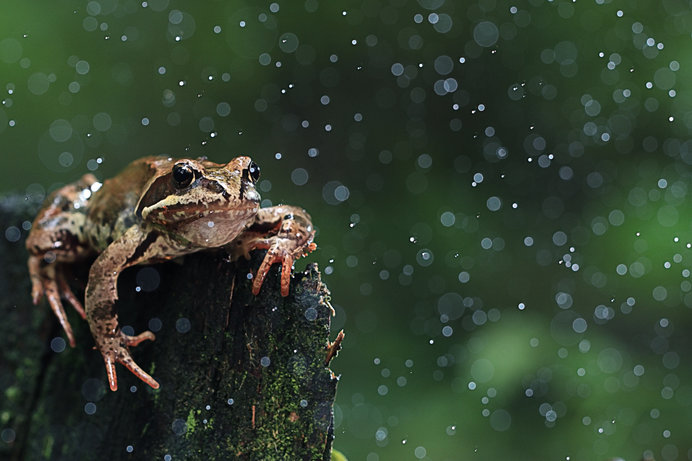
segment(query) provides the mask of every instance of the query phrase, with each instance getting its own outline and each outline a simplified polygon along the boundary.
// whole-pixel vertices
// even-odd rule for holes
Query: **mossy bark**
[[[332,412],[337,380],[325,363],[331,313],[327,300],[329,294],[314,263],[292,280],[289,297],[279,296],[278,267],[273,267],[258,297],[251,295],[249,275],[259,266],[263,253],[254,253],[252,260],[229,263],[222,252],[200,253],[186,257],[183,264],[172,263],[126,270],[120,278],[118,308],[121,323],[138,333],[146,329],[156,329],[157,341],[132,348],[133,358],[159,381],[161,388],[153,391],[122,367],[118,366],[119,391],[109,391],[102,359],[95,349],[86,323],[68,308],[78,345],[61,351],[64,336],[47,306],[31,306],[23,243],[27,233],[21,225],[30,220],[37,205],[6,197],[0,200],[0,225],[12,235],[0,237],[0,288],[5,295],[0,303],[0,437],[0,459],[163,459],[329,459],[333,437]],[[75,268],[74,289],[83,289],[85,267]]]

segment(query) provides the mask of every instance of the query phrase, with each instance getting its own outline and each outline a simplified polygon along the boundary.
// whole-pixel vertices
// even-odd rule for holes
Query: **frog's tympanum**
[[[110,388],[117,390],[116,362],[120,363],[154,389],[160,385],[134,362],[127,348],[146,340],[155,340],[150,330],[132,337],[121,331],[114,303],[117,299],[117,279],[123,270],[134,265],[160,262],[205,249],[226,247],[232,255],[248,255],[252,249],[267,249],[267,253],[253,280],[252,292],[258,294],[269,268],[275,263],[281,263],[281,295],[288,295],[291,268],[295,259],[315,249],[314,232],[309,215],[302,209],[290,206],[259,207],[260,197],[255,187],[259,174],[259,167],[249,157],[238,157],[223,166],[203,159],[177,159],[162,157],[146,157],[133,162],[119,175],[101,184],[90,174],[52,193],[36,217],[26,243],[30,255],[28,265],[32,283],[32,297],[35,304],[45,295],[73,347],[76,343],[60,298],[65,298],[88,323],[96,344],[104,359]],[[65,265],[94,257],[94,262],[90,267],[85,297],[85,309],[71,290],[65,278]]]

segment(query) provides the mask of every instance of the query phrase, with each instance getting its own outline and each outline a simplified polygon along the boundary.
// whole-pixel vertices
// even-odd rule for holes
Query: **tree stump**
[[[87,324],[66,304],[78,346],[72,349],[47,305],[32,306],[24,245],[28,225],[39,205],[14,196],[0,198],[0,224],[6,238],[0,238],[0,289],[4,295],[0,305],[0,392],[0,458],[65,460],[124,459],[188,460],[193,459],[330,459],[333,436],[333,406],[338,378],[327,368],[338,343],[330,351],[328,339],[332,311],[328,301],[329,293],[315,264],[308,264],[304,272],[295,275],[288,297],[280,297],[279,266],[273,266],[258,296],[251,295],[251,275],[259,266],[265,252],[255,252],[250,261],[229,262],[224,251],[207,252],[186,256],[183,262],[130,268],[120,276],[117,307],[121,324],[136,334],[150,328],[158,338],[131,349],[134,359],[162,385],[158,390],[151,389],[118,364],[119,391],[109,391],[102,358],[94,348]],[[83,293],[88,265],[76,267],[72,278],[75,293]]]

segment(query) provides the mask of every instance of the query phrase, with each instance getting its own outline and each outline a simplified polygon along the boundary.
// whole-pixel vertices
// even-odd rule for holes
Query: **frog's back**
[[[115,177],[105,180],[102,187],[90,198],[88,205],[86,231],[87,237],[92,247],[98,251],[102,251],[112,242],[124,234],[127,229],[141,220],[135,215],[135,209],[142,192],[150,178],[156,174],[155,162],[161,157],[144,157],[133,162]]]
[[[41,255],[51,251],[59,261],[79,259],[90,252],[89,243],[85,233],[89,200],[99,184],[94,176],[88,173],[78,180],[52,192],[46,199],[32,224],[31,231],[26,241],[26,247],[31,255]]]

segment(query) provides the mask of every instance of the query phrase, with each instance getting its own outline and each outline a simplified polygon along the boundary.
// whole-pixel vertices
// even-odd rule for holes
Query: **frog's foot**
[[[252,294],[257,295],[260,291],[261,287],[272,264],[279,263],[282,265],[281,272],[281,295],[285,297],[289,294],[290,277],[293,264],[295,260],[314,250],[316,246],[310,239],[309,243],[301,244],[294,239],[275,236],[257,242],[255,248],[268,250],[254,278],[252,289]]]
[[[40,265],[40,258],[32,255],[29,259],[29,268],[32,284],[32,298],[34,305],[38,304],[44,295],[66,334],[71,346],[75,347],[75,341],[72,329],[61,301],[61,297],[69,301],[82,318],[86,318],[85,312],[81,303],[74,294],[65,279],[61,271],[56,270],[56,264],[50,264],[43,266]]]
[[[159,384],[151,376],[138,366],[131,356],[128,349],[129,346],[135,346],[145,340],[155,340],[155,336],[151,331],[147,331],[136,336],[130,336],[120,332],[114,337],[108,338],[99,346],[105,363],[110,389],[115,392],[118,389],[115,362],[120,363],[126,367],[141,380],[153,388],[158,390]]]

